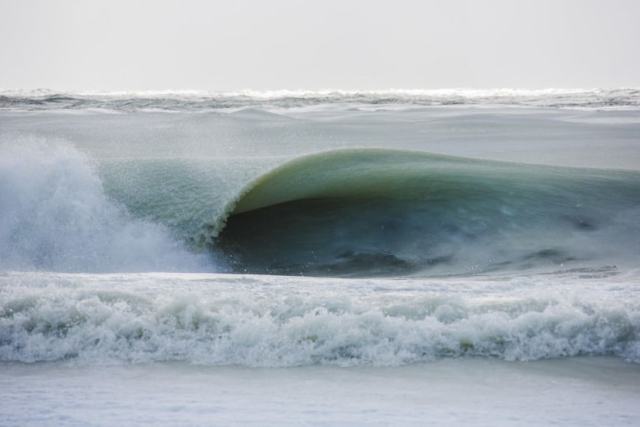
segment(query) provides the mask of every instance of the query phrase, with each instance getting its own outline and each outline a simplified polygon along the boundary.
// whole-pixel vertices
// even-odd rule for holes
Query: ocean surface
[[[51,91],[0,91],[0,425],[428,425],[640,425],[640,89],[542,90],[451,90],[208,92],[59,93]]]

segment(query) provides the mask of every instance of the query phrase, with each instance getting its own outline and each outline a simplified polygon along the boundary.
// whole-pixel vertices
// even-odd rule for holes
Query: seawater
[[[231,424],[312,422],[385,424],[399,419],[393,408],[371,402],[392,401],[404,409],[406,425],[424,421],[493,424],[497,413],[531,426],[538,421],[580,424],[591,418],[619,425],[636,423],[640,350],[640,230],[640,118],[635,90],[610,91],[394,92],[385,93],[97,94],[3,93],[0,102],[0,373],[3,393],[0,418],[7,425],[97,425],[125,422],[99,399],[107,393],[133,416],[129,423],[199,424],[217,415]],[[91,404],[74,414],[57,395],[75,396],[83,389]],[[158,405],[143,404],[144,396],[153,396],[153,402],[175,401],[187,396],[171,415]],[[255,401],[254,411],[238,419],[242,402]],[[346,395],[370,396],[346,405]],[[452,404],[463,393],[469,397],[465,405]],[[166,392],[150,389],[154,377]],[[237,384],[259,388],[254,396]],[[39,386],[38,402],[27,397]],[[530,411],[532,401],[546,414]],[[124,403],[129,398],[141,403],[135,407]],[[128,394],[116,389],[126,382]]]

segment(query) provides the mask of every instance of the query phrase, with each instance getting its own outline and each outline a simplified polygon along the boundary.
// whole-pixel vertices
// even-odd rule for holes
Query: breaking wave
[[[91,160],[70,145],[62,142],[19,138],[12,138],[0,142],[0,270],[41,270],[90,272],[111,271],[194,271],[212,270],[206,257],[189,252],[181,242],[175,239],[169,229],[162,225],[134,218],[105,194],[102,183]]]
[[[35,270],[89,272],[139,271],[224,271],[294,275],[347,276],[447,275],[517,270],[568,265],[637,264],[640,257],[640,174],[632,172],[556,168],[474,160],[407,151],[372,149],[339,150],[299,157],[269,171],[248,184],[236,175],[233,186],[224,190],[214,175],[215,165],[207,162],[194,163],[179,160],[106,162],[98,166],[70,145],[60,141],[11,140],[0,145],[0,267],[4,270]]]
[[[0,286],[0,360],[27,362],[71,360],[94,364],[121,362],[183,361],[206,365],[298,366],[318,364],[353,365],[398,365],[459,356],[492,357],[508,360],[532,360],[583,355],[614,355],[640,363],[640,306],[637,298],[624,297],[617,286],[602,287],[599,278],[573,283],[573,290],[567,293],[570,279],[561,276],[517,288],[508,280],[497,290],[489,283],[476,283],[476,291],[462,283],[440,281],[435,283],[350,282],[307,282],[315,279],[251,278],[175,276],[95,277],[90,275],[44,276],[0,276],[0,283],[9,283],[13,286]],[[568,286],[558,289],[558,277]]]

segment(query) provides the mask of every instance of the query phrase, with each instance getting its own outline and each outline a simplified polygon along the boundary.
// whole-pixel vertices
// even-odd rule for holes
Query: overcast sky
[[[213,90],[256,89],[383,89],[387,88],[594,87],[640,86],[640,0],[314,0],[0,0],[0,88],[46,88],[70,90],[200,89]]]

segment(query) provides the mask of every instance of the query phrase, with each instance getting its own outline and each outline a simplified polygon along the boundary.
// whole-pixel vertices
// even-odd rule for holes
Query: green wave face
[[[391,275],[417,273],[442,274],[478,272],[506,269],[627,260],[635,263],[640,257],[640,176],[636,173],[543,167],[473,160],[403,151],[362,149],[336,151],[307,156],[292,161],[255,180],[228,209],[228,217],[221,220],[213,247],[221,251],[235,271],[258,273],[328,275]]]

